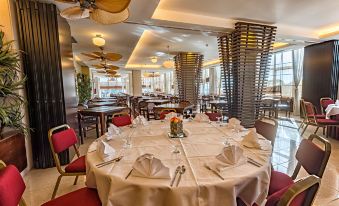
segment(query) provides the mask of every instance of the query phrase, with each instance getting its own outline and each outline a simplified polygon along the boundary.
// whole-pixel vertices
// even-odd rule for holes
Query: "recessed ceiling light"
[[[105,40],[102,36],[101,34],[97,34],[96,36],[92,38],[92,40],[93,44],[99,47],[101,47],[105,45]]]

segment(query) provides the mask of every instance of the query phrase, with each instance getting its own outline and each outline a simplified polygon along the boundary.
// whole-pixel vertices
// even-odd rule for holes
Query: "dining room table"
[[[258,134],[260,149],[244,147],[242,140],[249,131],[245,129],[241,130],[234,130],[226,124],[221,123],[201,122],[184,120],[183,125],[186,138],[169,138],[170,125],[169,121],[149,121],[147,125],[127,126],[121,128],[122,133],[109,140],[107,133],[90,145],[86,157],[87,174],[86,179],[86,185],[97,190],[103,206],[113,206],[117,205],[132,206],[174,206],[206,206],[210,205],[217,206],[237,206],[237,198],[241,198],[246,205],[263,205],[268,193],[271,171],[270,159],[272,152],[272,147],[270,142]],[[145,154],[153,156],[160,160],[165,167],[169,168],[170,178],[163,178],[141,177],[137,175],[133,175],[134,165],[137,159]],[[224,148],[233,145],[241,149],[243,154],[241,163],[227,166],[221,171],[211,170],[208,165],[217,161],[217,157]],[[105,162],[98,153],[98,145],[103,141],[115,150],[115,161]],[[178,168],[185,168],[184,172],[180,174],[180,178],[175,175]],[[175,179],[176,184],[171,184]]]
[[[213,101],[209,101],[210,106],[211,104],[211,109],[213,110],[217,110],[216,109],[221,107],[227,104],[227,101],[223,100],[211,100]]]
[[[94,107],[86,109],[78,110],[78,113],[82,115],[83,116],[90,116],[97,117],[99,118],[101,133],[102,136],[105,133],[106,129],[106,118],[108,115],[112,115],[115,113],[120,112],[127,107],[111,106],[101,106],[99,107]],[[81,118],[80,120],[81,116],[79,115],[78,114],[79,131],[81,131],[81,124],[80,126]]]
[[[329,104],[326,108],[325,110],[326,114],[326,119],[330,119],[331,116],[339,115],[339,104]]]
[[[113,101],[103,101],[101,102],[92,102],[87,104],[88,108],[98,107],[107,106],[117,106],[117,102]]]
[[[165,103],[170,103],[170,100],[168,99],[150,99],[146,101],[148,103],[152,103],[156,105],[167,104]]]
[[[181,113],[182,114],[184,110],[191,108],[193,108],[194,105],[193,104],[189,104],[189,105],[186,103],[168,103],[164,104],[157,105],[153,108],[160,110],[159,111],[163,109],[175,109],[177,113]]]

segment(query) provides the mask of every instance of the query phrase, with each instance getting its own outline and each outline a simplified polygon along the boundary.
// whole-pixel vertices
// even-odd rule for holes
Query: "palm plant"
[[[25,77],[21,78],[20,63],[19,53],[12,48],[13,41],[4,42],[4,32],[0,30],[0,140],[2,137],[4,128],[12,128],[17,129],[23,132],[26,132],[28,128],[25,124],[22,123],[23,115],[22,108],[25,103],[24,98],[19,94],[19,90],[23,89],[26,79]]]
[[[84,103],[89,100],[90,100],[91,96],[91,90],[92,90],[90,78],[86,74],[78,73],[77,76],[77,88],[79,100],[79,103]]]

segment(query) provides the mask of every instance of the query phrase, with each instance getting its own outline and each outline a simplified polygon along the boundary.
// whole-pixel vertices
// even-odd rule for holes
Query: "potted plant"
[[[12,49],[13,41],[4,42],[4,32],[0,30],[0,159],[4,160],[5,162],[15,164],[16,162],[11,158],[19,158],[17,157],[11,157],[11,155],[15,156],[19,153],[24,156],[20,161],[24,165],[23,161],[27,164],[25,148],[25,143],[24,134],[28,131],[28,127],[22,122],[24,116],[22,110],[25,103],[24,97],[20,95],[19,90],[23,89],[26,78],[25,77],[21,77],[19,53]],[[16,149],[9,147],[18,147]],[[9,152],[13,150],[15,152]],[[19,168],[23,166],[19,166]]]
[[[79,103],[85,104],[89,99],[90,101],[91,95],[91,90],[92,90],[90,78],[86,74],[78,73],[77,76],[77,88],[79,100]]]

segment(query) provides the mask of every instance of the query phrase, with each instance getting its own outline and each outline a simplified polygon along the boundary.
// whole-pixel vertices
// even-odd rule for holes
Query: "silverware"
[[[184,165],[183,166],[182,164],[181,169],[179,173],[179,175],[176,186],[177,188],[181,180],[181,176],[185,173],[186,169]]]
[[[96,165],[99,169],[100,168],[104,166],[108,165],[115,162],[119,162],[123,157],[124,156],[120,156],[116,158],[105,162],[100,163]]]
[[[133,170],[133,167],[126,176],[125,179],[127,179],[131,174]]]
[[[262,164],[253,159],[248,157],[247,160],[248,158],[247,162],[258,167],[264,166]]]
[[[222,174],[220,174],[216,171],[212,169],[212,168],[207,165],[205,165],[205,169],[206,168],[211,171],[221,179],[224,180],[224,178],[220,175]]]
[[[176,178],[177,175],[181,168],[182,167],[178,166],[177,167],[175,171],[174,175],[171,181],[170,186],[172,187]]]

